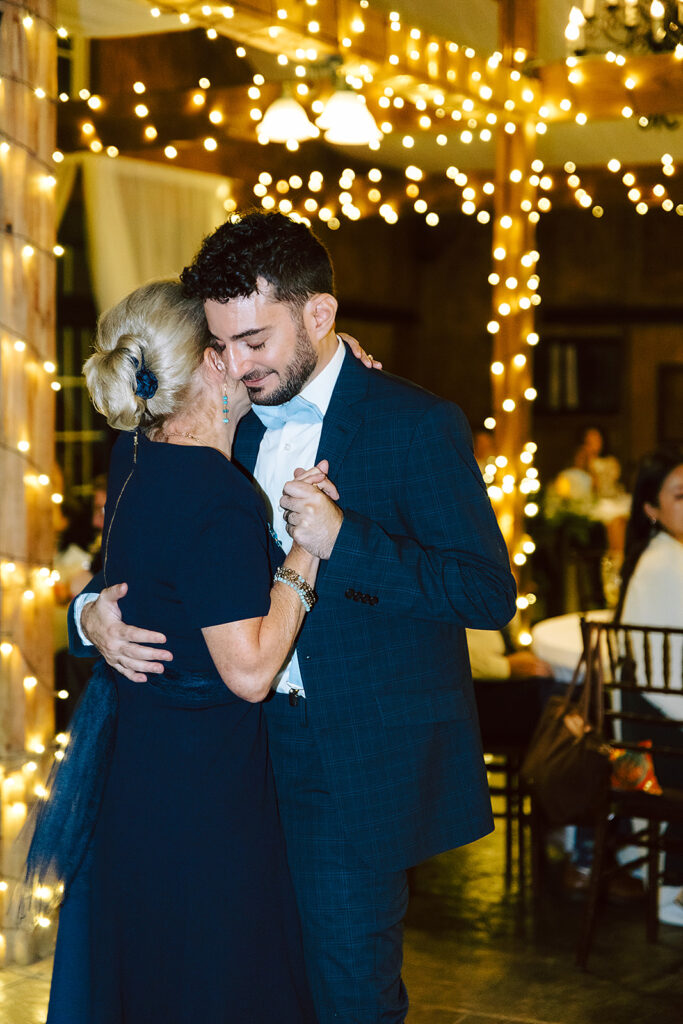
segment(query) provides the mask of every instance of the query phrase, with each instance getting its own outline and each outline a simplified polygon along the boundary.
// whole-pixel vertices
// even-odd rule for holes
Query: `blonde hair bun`
[[[135,290],[115,306],[104,312],[99,318],[93,353],[83,367],[89,393],[97,410],[105,416],[110,426],[120,430],[157,429],[167,417],[175,415],[184,403],[193,376],[201,362],[204,350],[211,343],[201,300],[185,297],[180,281],[169,279],[149,283]]]

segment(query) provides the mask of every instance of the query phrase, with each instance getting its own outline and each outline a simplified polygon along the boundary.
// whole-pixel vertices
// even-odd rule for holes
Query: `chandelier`
[[[603,53],[613,48],[638,53],[665,52],[683,48],[683,0],[603,0],[583,0],[580,6],[572,6],[565,32],[568,49],[571,54]]]

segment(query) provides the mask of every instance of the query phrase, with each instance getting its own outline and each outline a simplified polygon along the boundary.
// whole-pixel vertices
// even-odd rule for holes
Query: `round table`
[[[532,626],[533,650],[537,657],[547,662],[552,668],[555,679],[560,682],[570,682],[583,648],[580,624],[582,615],[591,620],[608,621],[613,617],[613,610],[601,609],[583,613],[571,613],[543,620]]]

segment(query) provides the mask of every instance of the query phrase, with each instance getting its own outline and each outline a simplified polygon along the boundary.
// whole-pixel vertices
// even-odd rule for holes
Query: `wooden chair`
[[[505,745],[486,745],[485,756],[487,775],[489,779],[489,793],[494,801],[493,814],[494,819],[502,819],[505,824],[505,884],[507,890],[511,887],[516,861],[519,890],[523,891],[525,883],[525,828],[528,822],[524,807],[524,795],[522,791],[519,774],[524,755],[525,748]],[[502,796],[503,801],[502,810],[496,810],[495,799]]]
[[[502,798],[502,809],[498,811],[494,805],[494,817],[505,822],[505,882],[507,888],[511,888],[516,860],[519,889],[523,891],[525,880],[525,830],[529,824],[529,815],[525,807],[525,798],[520,779],[520,768],[547,695],[548,680],[540,678],[510,679],[474,679],[474,689],[479,715],[483,749],[489,781],[489,792],[495,804],[497,798]]]
[[[600,669],[597,674],[596,709],[597,727],[614,747],[642,751],[642,740],[652,740],[651,753],[657,773],[661,768],[664,791],[659,795],[639,790],[609,789],[601,812],[595,818],[595,849],[587,901],[577,951],[577,964],[585,970],[595,930],[600,892],[604,882],[620,867],[606,856],[610,847],[636,846],[642,848],[643,855],[630,863],[628,867],[645,864],[647,868],[646,930],[648,941],[656,942],[658,933],[658,890],[660,878],[660,853],[672,850],[683,852],[683,840],[662,835],[662,825],[683,822],[683,718],[663,718],[651,703],[643,705],[641,698],[651,695],[669,694],[683,697],[683,629],[645,627],[583,620],[582,627],[586,651],[597,651]],[[613,819],[643,819],[647,824],[636,833],[621,836],[608,824]],[[666,776],[673,776],[674,785],[666,785]]]

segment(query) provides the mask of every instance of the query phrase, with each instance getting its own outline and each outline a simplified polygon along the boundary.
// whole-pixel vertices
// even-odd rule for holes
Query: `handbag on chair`
[[[611,746],[605,742],[602,732],[602,713],[594,710],[595,677],[603,671],[598,639],[593,643],[593,631],[588,623],[584,638],[584,649],[565,696],[556,696],[549,699],[528,748],[520,773],[524,787],[534,797],[549,822],[556,825],[571,824],[594,815],[604,803],[609,791],[611,768],[610,756]],[[584,679],[580,697],[574,698],[583,668]]]

